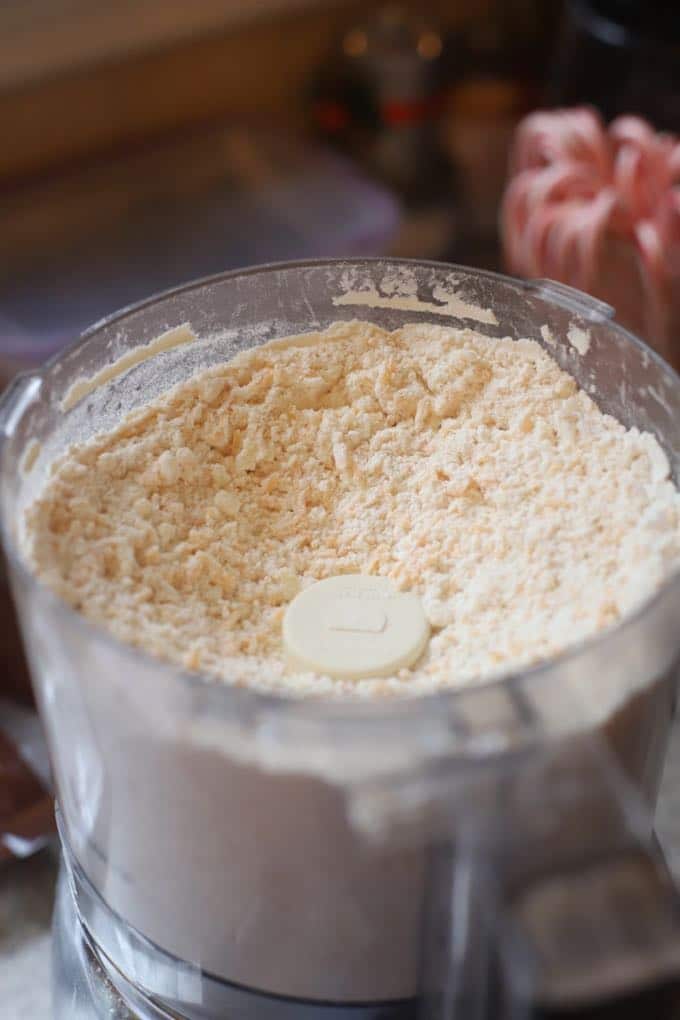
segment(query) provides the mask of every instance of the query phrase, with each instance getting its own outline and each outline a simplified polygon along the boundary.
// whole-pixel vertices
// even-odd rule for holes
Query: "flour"
[[[28,475],[32,470],[41,453],[42,445],[36,440],[32,438],[27,445],[26,450],[21,465],[21,471],[24,476]]]
[[[464,300],[460,296],[439,286],[432,291],[435,302],[422,301],[416,295],[399,293],[386,296],[381,295],[374,287],[364,290],[350,290],[332,299],[335,307],[344,305],[407,311],[418,311],[443,316],[470,319],[489,324],[496,325],[498,321],[492,309],[485,309]]]
[[[116,430],[70,450],[55,466],[44,492],[27,515],[28,552],[38,575],[74,607],[121,639],[171,662],[234,684],[292,693],[367,697],[419,693],[471,684],[543,660],[615,623],[660,585],[680,560],[680,495],[669,480],[669,464],[656,440],[605,415],[534,341],[488,338],[472,330],[413,323],[391,333],[365,322],[338,322],[326,330],[254,348],[196,376],[124,420]],[[281,624],[286,605],[298,591],[317,580],[341,573],[381,574],[420,596],[434,635],[419,662],[393,677],[352,681],[288,671],[282,649]]]
[[[591,340],[590,332],[572,323],[567,332],[567,338],[571,347],[576,353],[582,357],[586,355],[590,348]]]

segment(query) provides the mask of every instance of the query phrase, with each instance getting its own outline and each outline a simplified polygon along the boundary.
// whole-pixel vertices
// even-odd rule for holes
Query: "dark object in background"
[[[596,106],[607,120],[624,113],[638,114],[650,120],[659,130],[680,131],[680,4],[673,1],[664,3],[653,0],[569,0],[550,78],[548,100],[551,105],[568,106],[586,103]]]
[[[467,18],[450,32],[445,48],[449,81],[446,124],[447,142],[460,170],[461,196],[461,253],[455,256],[468,263],[476,245],[486,246],[496,239],[498,209],[505,181],[510,140],[519,119],[543,100],[549,56],[553,48],[561,11],[559,0],[498,0],[491,11],[484,10]]]
[[[420,235],[423,255],[422,244],[446,249],[455,229],[456,169],[442,142],[440,124],[446,98],[447,72],[444,35],[435,24],[396,5],[387,5],[375,15],[349,26],[310,85],[307,102],[314,132],[352,156],[377,179],[391,187],[404,202],[411,217],[430,214],[437,238]]]
[[[15,613],[5,572],[3,560],[0,556],[0,697],[7,697],[24,704],[33,704],[33,698],[28,671]],[[3,384],[0,376],[0,391]]]
[[[15,857],[23,858],[31,855],[44,847],[53,834],[55,825],[53,799],[29,765],[22,757],[13,742],[0,730],[0,864]]]
[[[525,94],[525,100],[534,106],[541,101],[555,38],[560,22],[562,0],[496,0],[490,11],[487,5],[454,27],[447,40],[451,80],[455,83],[471,79],[477,80],[488,79],[514,82],[515,88]]]

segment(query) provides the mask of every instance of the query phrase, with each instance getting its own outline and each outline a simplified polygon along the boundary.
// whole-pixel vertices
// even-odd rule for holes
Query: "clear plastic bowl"
[[[405,701],[361,703],[295,700],[208,681],[126,647],[67,607],[35,579],[22,557],[19,541],[22,513],[42,484],[50,462],[70,444],[116,424],[123,414],[206,366],[269,339],[360,316],[390,329],[412,320],[477,326],[490,335],[533,338],[543,346],[542,325],[559,340],[573,324],[590,331],[590,348],[582,357],[566,342],[547,349],[610,414],[657,435],[678,478],[680,463],[680,383],[668,365],[611,319],[612,310],[577,292],[545,281],[520,282],[493,274],[428,263],[366,260],[285,264],[226,274],[158,296],[95,325],[77,343],[37,372],[16,379],[0,406],[1,449],[0,502],[5,550],[37,696],[51,751],[73,886],[87,931],[125,981],[185,1016],[213,1016],[244,1007],[239,996],[254,995],[262,1016],[273,995],[296,1004],[291,1016],[301,1017],[310,1002],[356,1006],[355,1017],[398,1017],[416,988],[427,835],[404,844],[370,843],[348,812],[348,803],[361,786],[390,776],[397,796],[406,777],[427,779],[443,761],[462,770],[497,763],[540,744],[599,729],[612,741],[638,785],[655,797],[671,718],[680,640],[677,575],[621,625],[531,670],[474,688]],[[65,414],[61,400],[76,379],[90,375],[171,327],[188,321],[202,340],[149,359],[95,391]],[[463,318],[441,314],[443,292],[457,292]],[[36,440],[41,450],[30,472],[23,469],[25,453]],[[474,309],[493,309],[498,325],[477,323]]]

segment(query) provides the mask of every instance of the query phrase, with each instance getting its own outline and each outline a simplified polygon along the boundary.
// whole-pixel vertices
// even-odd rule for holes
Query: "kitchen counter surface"
[[[57,865],[55,852],[48,850],[25,862],[9,865],[0,870],[0,996],[3,1020],[50,1020],[50,957],[49,924]],[[657,831],[672,871],[680,880],[680,722],[676,722],[669,751],[656,818]]]

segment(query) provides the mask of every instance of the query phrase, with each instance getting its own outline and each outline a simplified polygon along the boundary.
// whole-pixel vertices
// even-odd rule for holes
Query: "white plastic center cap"
[[[318,582],[299,593],[288,606],[283,620],[283,640],[291,664],[295,668],[346,679],[357,679],[393,675],[400,669],[412,665],[422,653],[429,639],[429,626],[419,599],[415,594],[399,592],[388,578],[361,575],[339,575]]]

